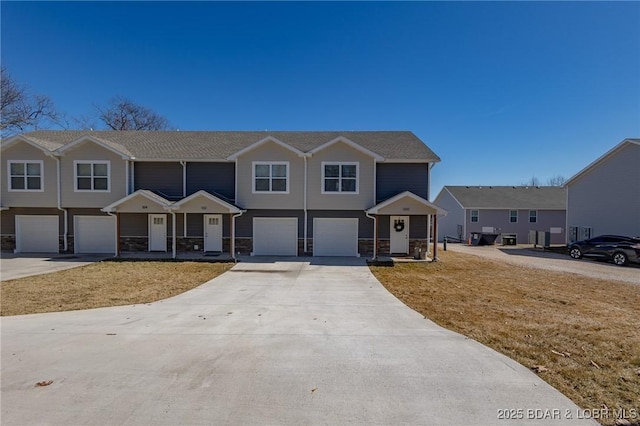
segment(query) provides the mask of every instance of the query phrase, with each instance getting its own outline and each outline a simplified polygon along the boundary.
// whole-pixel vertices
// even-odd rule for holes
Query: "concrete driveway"
[[[75,425],[280,424],[431,424],[435,425],[592,424],[577,406],[526,368],[476,342],[441,328],[405,306],[379,284],[361,259],[308,258],[304,259],[249,259],[218,278],[182,295],[153,304],[2,318],[2,425],[48,424]],[[52,380],[50,386],[38,387],[35,383]]]
[[[54,272],[86,265],[98,261],[114,256],[109,254],[101,255],[57,255],[35,254],[24,254],[2,253],[0,259],[0,279],[4,281],[14,279]]]
[[[448,250],[469,254],[516,265],[559,272],[565,272],[599,279],[621,281],[633,284],[640,284],[640,265],[629,264],[623,268],[612,263],[602,262],[584,258],[579,260],[573,259],[567,255],[520,246],[470,246],[463,244],[448,244]]]

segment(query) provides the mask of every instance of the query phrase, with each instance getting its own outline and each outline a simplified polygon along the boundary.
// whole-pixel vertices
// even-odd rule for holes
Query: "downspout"
[[[308,246],[307,242],[308,236],[308,222],[307,199],[307,156],[305,155],[303,156],[304,162],[304,178],[303,201],[304,219],[303,242],[303,248],[305,256],[308,251]]]
[[[242,216],[242,215],[245,211],[246,210],[241,210],[240,212],[233,215],[232,214],[231,229],[231,233],[230,248],[232,259],[237,262],[237,260],[235,250],[235,219],[238,217]]]
[[[135,192],[135,163],[133,160],[131,163],[131,187],[130,189],[131,193]]]
[[[186,163],[187,165],[186,161],[180,161],[181,166],[182,164],[183,170],[182,182],[183,186],[182,191],[182,196],[183,198],[186,197]]]
[[[130,193],[130,181],[129,183],[130,163],[128,159],[125,162],[126,166],[125,167],[125,195],[129,195]]]
[[[110,211],[105,212],[110,216],[116,218],[116,236],[115,234],[116,249],[114,255],[114,257],[118,257],[120,255],[119,251],[120,249],[119,245],[120,235],[120,224],[119,217],[116,213],[115,215]]]
[[[58,210],[62,211],[64,219],[63,249],[66,253],[68,250],[68,213],[67,209],[62,208],[61,201],[61,162],[59,156],[51,156],[56,159],[57,165],[57,206]]]
[[[376,260],[377,258],[377,216],[371,216],[366,210],[365,212],[366,216],[374,221],[374,233],[373,252],[373,256],[372,260]]]

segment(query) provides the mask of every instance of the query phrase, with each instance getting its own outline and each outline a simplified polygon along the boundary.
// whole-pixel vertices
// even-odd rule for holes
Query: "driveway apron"
[[[187,293],[152,304],[2,318],[2,425],[47,424],[71,425],[298,424],[430,424],[434,425],[593,424],[576,405],[523,366],[474,341],[440,327],[411,310],[384,289],[361,259],[335,258],[309,258],[291,259],[249,258],[217,278]],[[42,381],[53,381],[49,386],[35,386]]]

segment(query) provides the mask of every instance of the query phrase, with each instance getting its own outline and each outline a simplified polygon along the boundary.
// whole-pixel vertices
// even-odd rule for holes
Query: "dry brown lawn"
[[[63,311],[132,304],[149,303],[176,295],[196,287],[230,269],[232,263],[179,262],[106,262],[95,263],[87,266],[46,274],[1,282],[1,307],[0,312],[1,316]]]
[[[625,409],[632,414],[631,424],[640,426],[640,307],[640,286],[504,264],[474,256],[447,251],[440,253],[441,262],[424,264],[397,264],[393,267],[370,267],[374,274],[392,293],[410,307],[442,326],[472,338],[508,356],[529,368],[542,365],[545,369],[537,374],[584,409],[601,410]],[[612,415],[601,421],[605,424],[616,424]]]

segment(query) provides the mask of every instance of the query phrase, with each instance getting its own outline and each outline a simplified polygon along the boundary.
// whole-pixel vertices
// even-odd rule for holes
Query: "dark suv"
[[[588,240],[574,242],[569,245],[569,253],[572,258],[577,259],[584,257],[605,260],[612,260],[616,265],[623,266],[630,262],[635,263],[640,263],[640,238],[611,235],[601,235]]]

